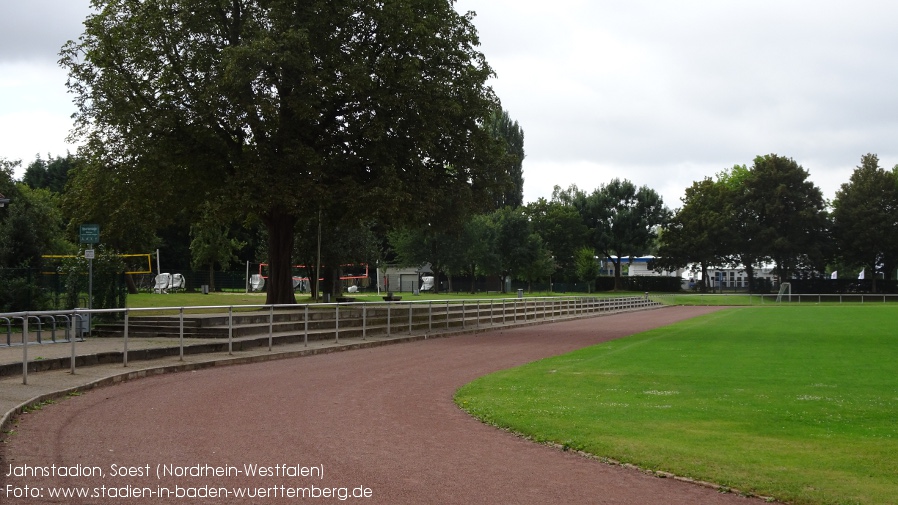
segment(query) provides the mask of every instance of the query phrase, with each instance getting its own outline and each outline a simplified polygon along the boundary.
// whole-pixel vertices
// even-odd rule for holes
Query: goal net
[[[780,287],[776,301],[781,304],[784,293],[787,297],[787,301],[791,303],[791,284],[788,282],[783,282]]]

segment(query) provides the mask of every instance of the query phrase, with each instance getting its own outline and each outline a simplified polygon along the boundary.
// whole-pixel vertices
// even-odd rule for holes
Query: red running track
[[[693,484],[651,476],[635,470],[610,465],[528,441],[477,422],[455,406],[452,400],[456,388],[485,374],[700,315],[717,309],[704,307],[676,307],[315,356],[152,377],[86,393],[23,417],[7,444],[2,473],[12,466],[99,466],[106,477],[0,477],[0,486],[42,488],[43,499],[29,499],[0,495],[1,503],[127,503],[268,504],[297,503],[441,504],[732,504],[761,503]],[[323,477],[212,476],[209,467],[245,469],[245,464],[260,464],[285,473],[278,465],[323,468]],[[124,500],[107,498],[109,494],[166,493],[161,488],[210,494],[214,489],[250,488],[270,496],[254,499],[221,496],[195,499],[149,496]],[[168,464],[207,474],[199,477],[111,477],[112,464],[155,474],[158,465]],[[332,488],[346,488],[349,494],[371,490],[369,499],[326,497],[304,500],[286,497],[291,489],[313,487],[319,495]],[[100,498],[52,500],[47,494],[50,486],[86,489],[100,494]]]

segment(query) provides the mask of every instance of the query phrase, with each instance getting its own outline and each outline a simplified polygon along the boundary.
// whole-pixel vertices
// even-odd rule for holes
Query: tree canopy
[[[614,262],[615,280],[615,290],[620,289],[621,263],[624,258],[629,258],[643,255],[647,253],[657,237],[658,229],[668,221],[670,212],[664,205],[661,196],[646,186],[637,187],[632,182],[616,178],[600,187],[587,196],[577,192],[575,187],[573,200],[580,211],[591,234],[589,245]]]
[[[880,167],[878,157],[874,154],[866,154],[861,159],[861,163],[852,174],[849,182],[842,184],[833,203],[833,234],[838,247],[840,257],[845,264],[868,268],[870,272],[884,271],[887,279],[895,267],[898,254],[898,175],[895,171],[889,172]],[[873,286],[875,291],[876,275],[872,275]]]
[[[198,193],[229,200],[233,214],[255,214],[268,228],[270,273],[268,303],[294,302],[290,270],[295,225],[299,219],[309,219],[324,209],[332,226],[355,227],[362,218],[396,222],[437,214],[445,193],[461,195],[463,201],[475,201],[496,179],[483,121],[499,102],[485,82],[493,72],[480,52],[471,14],[459,15],[449,0],[387,0],[380,2],[320,0],[299,3],[286,0],[148,0],[142,1],[92,0],[97,12],[86,19],[84,35],[63,47],[61,63],[69,72],[68,85],[78,109],[73,135],[83,139],[93,171],[114,172],[119,185],[172,210],[199,205]]]
[[[737,208],[745,210],[746,216],[741,221],[749,223],[754,227],[743,236],[751,238],[762,255],[775,261],[777,273],[781,279],[787,279],[799,269],[806,268],[820,270],[824,269],[829,230],[828,219],[821,191],[808,179],[808,172],[792,159],[774,154],[756,157],[747,178],[743,181],[744,191],[737,195],[735,202]]]
[[[732,194],[723,182],[707,177],[686,189],[682,207],[678,209],[660,235],[659,257],[655,264],[673,271],[690,263],[700,264],[703,284],[708,280],[707,271],[709,267],[727,263],[727,255],[731,253],[737,229],[734,225],[732,199]]]

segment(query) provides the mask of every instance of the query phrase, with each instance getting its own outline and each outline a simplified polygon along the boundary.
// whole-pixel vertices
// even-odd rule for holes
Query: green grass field
[[[778,306],[737,308],[487,376],[459,389],[456,398],[457,405],[485,421],[532,438],[646,468],[717,483],[740,491],[802,504],[898,503],[898,337],[893,326],[898,319],[898,307],[883,304],[862,306]]]
[[[831,305],[852,304],[881,304],[885,303],[894,304],[898,303],[898,296],[892,295],[854,294],[832,295],[803,294],[783,295],[781,302],[777,302],[777,294],[766,294],[726,293],[722,294],[706,293],[653,293],[652,297],[659,302],[670,305],[729,306],[765,306],[785,304],[827,304]]]

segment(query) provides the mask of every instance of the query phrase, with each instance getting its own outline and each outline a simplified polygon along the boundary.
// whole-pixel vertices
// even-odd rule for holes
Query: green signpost
[[[95,244],[99,243],[100,231],[99,225],[95,224],[82,224],[80,227],[80,242],[83,244]]]
[[[83,244],[98,244],[100,235],[100,226],[97,224],[82,224],[80,227],[80,242]],[[89,269],[88,309],[92,309],[92,296],[93,284],[92,265],[95,254],[94,249],[87,249],[85,252],[85,257],[88,261]],[[88,319],[87,328],[90,329],[90,322],[91,314],[88,312]]]

